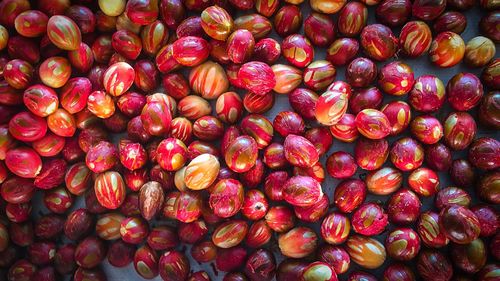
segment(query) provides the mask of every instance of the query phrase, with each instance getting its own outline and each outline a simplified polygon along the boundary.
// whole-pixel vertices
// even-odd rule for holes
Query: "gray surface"
[[[423,57],[409,60],[401,58],[412,67],[415,73],[415,77],[425,74],[432,74],[436,75],[446,84],[449,79],[458,72],[471,72],[479,75],[481,69],[470,69],[461,64],[457,66],[447,69],[438,68],[429,63],[427,55]],[[106,262],[102,265],[109,280],[142,280],[136,273],[132,264],[125,268],[114,268]],[[478,35],[478,24],[481,14],[477,7],[465,13],[469,22],[466,30],[462,35],[465,42]],[[281,111],[290,109],[287,96],[276,94],[276,102],[273,108],[265,115],[272,121],[277,113]],[[222,280],[224,273],[219,272],[218,276],[214,275],[213,267],[208,264],[200,265],[189,257],[193,271],[206,270],[213,280]],[[336,140],[329,152],[320,159],[324,165],[327,156],[333,152],[341,150],[353,153],[353,144],[346,144]],[[332,199],[333,195],[333,191],[339,181],[328,176],[322,186],[325,193]],[[369,195],[365,202],[385,202],[388,196],[377,196]],[[432,198],[421,198],[423,204],[422,211],[432,208]],[[446,174],[440,173],[441,187],[445,187],[450,185],[449,178]],[[315,60],[325,59],[325,49],[316,48]],[[301,6],[303,10],[303,18],[305,19],[310,12],[307,0]],[[392,261],[388,258],[383,267],[371,272],[380,277],[385,267]],[[337,80],[344,80],[345,67],[337,68]],[[276,245],[274,237],[269,248],[272,248],[277,256],[278,260],[282,260]],[[374,12],[374,8],[369,8],[369,23],[375,23]],[[390,226],[383,234],[376,238],[383,243],[388,232],[394,226]],[[394,99],[406,100],[406,96],[399,98],[392,97],[385,95],[384,100],[384,104]],[[478,136],[494,136],[496,132],[490,131],[480,131]],[[441,121],[445,117],[449,109],[447,108],[436,114]],[[453,153],[453,158],[459,158],[464,157],[464,152]],[[358,168],[358,173],[353,177],[357,178],[365,172]],[[318,229],[319,223],[311,224],[319,235]],[[360,269],[351,261],[351,271],[354,269]],[[348,274],[342,274],[338,277],[344,281]],[[390,143],[403,136],[398,136],[395,138],[389,138]],[[395,34],[399,36],[399,29],[393,29]],[[281,41],[281,39],[273,32],[273,37]],[[184,245],[180,245],[178,249],[185,249]],[[155,280],[162,280],[158,276]],[[285,63],[282,58],[280,62]],[[381,64],[377,64],[380,66],[388,62]],[[276,136],[274,140],[279,140]],[[390,165],[389,161],[385,165]],[[406,178],[408,173],[404,173]]]

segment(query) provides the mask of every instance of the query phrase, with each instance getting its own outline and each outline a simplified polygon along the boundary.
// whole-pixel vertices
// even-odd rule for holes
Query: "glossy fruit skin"
[[[187,160],[187,148],[184,143],[180,140],[175,138],[167,138],[160,142],[156,150],[158,155],[156,156],[158,164],[166,171],[176,171],[183,167]]]
[[[20,177],[27,178],[35,178],[40,172],[42,168],[42,162],[40,156],[36,152],[36,151],[28,147],[18,147],[7,151],[5,158],[5,165],[11,172]]]
[[[408,184],[411,189],[418,194],[425,197],[434,195],[439,189],[440,182],[437,174],[433,170],[424,167],[420,167],[412,171],[408,178]]]
[[[356,87],[366,87],[370,85],[375,79],[377,75],[377,68],[375,64],[374,64],[372,60],[366,58],[360,57],[361,58],[356,58],[352,61],[351,61],[346,70],[345,74],[347,81],[351,86]]]
[[[188,188],[194,190],[199,190],[208,188],[216,179],[218,173],[220,168],[220,164],[216,157],[210,154],[201,154],[192,160],[187,166],[185,173],[184,179]],[[203,177],[199,178],[201,174]]]
[[[472,165],[482,170],[494,170],[500,166],[500,161],[498,152],[500,144],[496,139],[485,137],[475,140],[470,147],[469,152],[469,160]]]
[[[164,73],[168,73],[177,69],[181,67],[181,66],[174,57],[173,54],[173,44],[167,44],[158,51],[155,58],[155,62],[157,67],[160,72]]]
[[[284,206],[275,206],[271,207],[265,217],[266,222],[269,227],[275,232],[282,233],[287,231],[294,227],[295,222],[295,218],[292,211],[288,207]]]
[[[302,24],[302,14],[300,8],[294,5],[285,5],[279,9],[276,13],[274,20],[274,27],[277,34],[282,37],[285,37],[298,32]]]
[[[418,0],[413,3],[412,8],[412,14],[419,19],[428,21],[429,20],[433,20],[437,18],[445,9],[446,7],[446,1],[441,0],[435,1],[430,1]]]
[[[478,36],[473,38],[467,42],[465,51],[464,62],[468,65],[474,67],[481,67],[486,65],[494,58],[494,54],[496,50],[495,45],[491,39],[482,36]]]
[[[264,183],[264,190],[268,198],[274,201],[281,201],[283,200],[283,196],[282,191],[284,183],[288,180],[289,176],[287,172],[283,171],[273,171],[267,176],[266,177]]]
[[[276,84],[276,80],[275,75],[273,71],[270,66],[264,63],[255,61],[251,61],[242,65],[237,74],[238,78],[241,82],[242,87],[256,94],[263,95],[269,92],[274,88]]]
[[[274,134],[274,130],[270,121],[265,117],[261,115],[255,114],[251,114],[242,119],[240,126],[242,127],[242,132],[254,138],[257,143],[259,149],[262,149],[266,147],[271,143],[273,134]]]
[[[437,195],[435,200],[435,204],[437,208],[441,210],[445,207],[453,205],[458,205],[466,207],[470,207],[469,206],[471,202],[471,197],[467,192],[462,189],[455,187],[447,187],[447,188],[440,190]]]
[[[239,220],[230,220],[219,225],[214,231],[212,235],[212,241],[217,247],[227,249],[239,245],[244,239],[247,233],[248,229],[248,225],[245,221]]]
[[[95,181],[94,188],[98,200],[100,204],[108,209],[117,209],[123,202],[125,198],[125,184],[120,174],[116,172],[112,171],[108,171],[98,175]]]
[[[242,267],[245,262],[247,255],[247,250],[240,246],[227,249],[218,249],[216,258],[215,263],[216,269],[221,271],[228,272],[235,270]],[[241,280],[240,278],[235,280]]]
[[[304,33],[314,46],[325,47],[329,45],[334,41],[336,33],[335,30],[335,24],[333,20],[329,17],[323,14],[313,12],[305,19],[304,24]]]
[[[375,170],[381,167],[386,160],[389,154],[388,142],[384,139],[378,140],[373,140],[365,138],[360,138],[356,143],[354,149],[354,156],[359,167],[366,170]]]
[[[336,125],[330,126],[330,133],[337,139],[341,141],[350,143],[355,141],[359,136],[359,132],[356,126],[355,121],[355,116],[346,112]]]
[[[486,237],[494,235],[500,225],[499,219],[498,212],[491,207],[486,205],[480,204],[482,205],[477,205],[471,208],[471,209],[475,214],[478,218],[481,228],[480,237]]]
[[[272,30],[272,25],[271,21],[267,18],[260,15],[253,13],[255,14],[243,15],[239,17],[234,20],[235,28],[238,29],[246,29],[250,31],[256,40],[262,39],[268,35]]]
[[[73,51],[77,49],[81,42],[81,33],[79,28],[75,22],[66,16],[56,15],[49,18],[47,25],[47,33],[48,37],[53,44],[57,47],[63,50]]]
[[[46,30],[48,19],[47,15],[40,11],[34,10],[29,10],[19,14],[16,18],[14,23],[16,31],[21,35],[27,37],[38,37],[44,34]]]
[[[24,91],[23,97],[23,101],[27,108],[34,114],[41,117],[45,117],[53,113],[57,108],[59,104],[59,100],[57,95],[53,89],[40,84],[37,84],[30,87]]]
[[[158,276],[158,257],[155,251],[148,246],[149,245],[145,245],[136,250],[134,257],[134,267],[137,273],[143,278],[147,279],[151,279]]]
[[[295,89],[299,86],[303,79],[303,75],[302,71],[295,67],[288,65],[280,64],[276,64],[271,67],[274,73],[276,81],[276,85],[274,86],[273,91],[280,94],[287,94]]]
[[[399,170],[404,171],[411,171],[421,166],[424,160],[424,150],[422,146],[418,142],[411,138],[402,138],[393,143],[390,153],[390,157],[391,161]]]
[[[391,128],[388,118],[381,112],[375,109],[364,109],[357,114],[355,119],[355,123],[358,130],[361,134],[367,138],[372,139],[381,139],[389,135]]]
[[[376,204],[372,203],[362,204],[353,214],[352,219],[352,224],[353,230],[357,233],[367,236],[371,236],[380,234],[386,227],[388,223],[388,216],[385,212],[383,208]]]
[[[275,98],[273,93],[271,92],[263,95],[259,95],[252,92],[247,92],[244,96],[243,103],[245,110],[249,112],[249,113],[262,114],[268,111],[274,106]]]
[[[282,43],[282,53],[284,58],[291,64],[299,68],[303,68],[309,65],[312,61],[314,57],[314,49],[311,43],[307,38],[302,35],[298,34],[292,34],[284,39]]]
[[[257,189],[249,189],[245,194],[243,205],[241,211],[243,215],[247,218],[251,220],[258,220],[264,218],[267,212],[268,208],[268,202],[263,192]]]
[[[486,263],[487,256],[486,251],[487,251],[483,242],[481,239],[477,239],[466,245],[453,244],[451,252],[451,257],[454,264],[459,268],[464,271],[468,273],[475,273],[482,269]]]
[[[338,279],[334,269],[327,263],[318,261],[319,262],[314,262],[308,265],[303,271],[302,276],[302,280],[309,281],[318,280],[337,281]]]
[[[20,59],[13,59],[8,62],[5,66],[3,72],[3,77],[8,84],[13,88],[20,90],[26,89],[31,83],[33,79],[34,69],[32,65],[28,62]]]
[[[401,187],[403,179],[403,176],[401,172],[391,167],[384,167],[380,169],[370,172],[366,177],[365,182],[369,192],[378,195],[387,195],[392,193]]]
[[[333,212],[326,216],[323,220],[321,224],[320,232],[322,237],[327,243],[335,245],[344,243],[348,238],[351,227],[351,223],[348,217],[342,214]]]
[[[87,237],[78,244],[75,251],[75,260],[77,265],[84,268],[90,269],[95,267],[104,260],[106,254],[106,250],[104,242],[100,239],[95,237]]]
[[[8,179],[2,184],[2,188],[0,191],[1,196],[6,202],[14,204],[25,203],[29,202],[32,198],[35,191],[35,187],[31,180],[15,176]]]
[[[409,15],[410,17],[412,3],[407,0],[387,0],[381,2],[378,6],[376,10],[376,18],[384,24],[391,26],[399,26],[407,22]]]
[[[451,67],[459,63],[463,59],[465,52],[465,44],[462,38],[457,34],[448,30],[437,35],[433,41],[429,50],[430,60],[435,64],[440,67],[446,68],[447,67]]]
[[[495,73],[499,66],[500,62],[500,60],[499,59],[495,59],[485,67],[482,72],[481,77],[482,82],[487,86],[492,89],[500,89],[500,81],[498,77],[500,77]]]
[[[452,77],[447,84],[446,91],[448,95],[448,101],[452,107],[456,110],[461,111],[467,111],[477,106],[479,103],[483,95],[483,87],[478,77],[471,73],[459,73]]]
[[[441,143],[438,143],[427,147],[425,151],[425,162],[431,169],[439,171],[448,171],[452,164],[452,155],[450,149],[445,145]]]
[[[442,281],[450,280],[453,274],[453,269],[451,263],[448,258],[439,252],[435,250],[426,250],[428,249],[422,251],[419,255],[417,259],[417,269],[419,274],[422,278]]]
[[[340,33],[347,37],[352,37],[357,36],[366,25],[367,20],[368,16],[368,11],[366,7],[363,3],[357,2],[352,3],[348,2],[340,11],[337,19],[337,23],[338,29]]]
[[[385,105],[381,110],[389,120],[389,122],[391,125],[391,129],[390,136],[396,135],[400,133],[406,129],[410,125],[411,115],[411,108],[406,102],[402,101],[394,101]]]
[[[449,11],[442,14],[434,21],[433,28],[437,34],[445,31],[451,31],[460,34],[464,31],[467,25],[467,19],[462,13],[453,11]]]
[[[341,119],[347,110],[348,104],[348,95],[342,92],[335,90],[330,90],[332,91],[327,91],[320,96],[316,104],[315,116],[318,122],[322,124],[327,126],[331,126],[337,124]]]
[[[349,153],[341,151],[337,151],[329,156],[326,163],[327,169],[328,174],[334,178],[342,179],[350,177],[354,175],[357,169],[357,165],[353,157]]]
[[[264,249],[259,249],[249,256],[246,262],[244,270],[245,274],[249,276],[250,280],[272,280],[274,276],[274,272],[276,267],[276,262],[273,253],[268,250]]]
[[[276,271],[276,278],[278,281],[295,280],[300,280],[302,272],[308,266],[307,262],[302,261],[294,259],[286,259],[280,263]]]
[[[480,224],[478,219],[476,215],[470,210],[464,207],[457,205],[451,205],[442,209],[439,215],[439,224],[441,229],[447,236],[451,241],[460,244],[467,244],[478,238],[480,233]]]
[[[448,244],[449,240],[444,231],[440,228],[439,223],[440,219],[438,213],[431,211],[427,211],[422,213],[421,213],[416,226],[417,231],[424,244],[429,247],[435,248],[439,248],[444,246]]]
[[[166,100],[157,100],[153,101],[148,101],[143,108],[140,117],[145,129],[150,135],[159,136],[167,134],[170,128],[172,118],[172,114],[169,109],[169,105]],[[166,94],[164,97],[167,98]]]
[[[239,64],[246,62],[251,56],[254,50],[255,45],[255,41],[253,36],[251,32],[245,29],[238,29],[231,34],[227,40],[226,45],[227,43],[226,50],[229,59],[234,63]]]
[[[362,204],[366,197],[367,192],[366,185],[363,181],[355,179],[348,179],[339,183],[335,190],[334,195],[334,202],[337,208],[342,212],[346,213],[350,213],[357,208]]]
[[[378,82],[382,90],[386,93],[391,95],[400,96],[409,93],[413,86],[415,82],[414,75],[412,68],[408,65],[400,61],[396,61],[388,64],[383,67],[380,71],[379,75]]]
[[[421,201],[415,193],[407,189],[400,189],[394,193],[391,197],[388,202],[387,211],[390,221],[397,224],[408,224],[412,223],[416,221],[420,214],[420,209],[422,205]]]
[[[214,186],[210,188],[210,196],[209,201],[210,207],[216,215],[222,218],[228,218],[234,216],[242,208],[244,200],[244,194],[243,185],[239,181],[232,179],[223,179],[218,181]]]
[[[105,72],[103,78],[103,84],[107,92],[113,96],[119,96],[125,93],[132,85],[134,81],[136,75],[134,70],[132,66],[125,62],[117,62],[109,67]]]
[[[302,88],[297,88],[292,92],[288,94],[289,102],[291,106],[299,115],[305,119],[313,119],[315,116],[315,111],[316,103],[318,99],[318,95],[314,92],[308,89]]]
[[[224,154],[226,163],[230,169],[234,171],[239,173],[248,171],[254,166],[257,159],[258,153],[258,147],[256,141],[252,137],[248,136],[240,136],[231,142],[226,150],[225,155]]]
[[[350,38],[339,38],[332,42],[332,44],[328,47],[327,52],[326,59],[331,62],[335,66],[340,66],[344,65],[348,63],[355,57],[358,52],[359,48],[359,44],[357,40]]]
[[[160,258],[158,266],[159,268],[159,273],[162,279],[166,280],[179,281],[186,280],[188,276],[190,269],[190,264],[188,259],[183,253],[174,250],[165,252]]]
[[[263,62],[269,64],[273,64],[278,60],[281,55],[281,45],[275,39],[271,38],[264,38],[259,41],[255,44],[253,56],[255,60]]]
[[[385,241],[385,246],[387,250],[387,253],[391,258],[402,261],[406,261],[411,260],[416,257],[420,249],[420,239],[417,233],[413,229],[409,228],[398,228],[389,233]]]
[[[212,6],[205,9],[201,14],[201,25],[204,31],[212,38],[218,40],[225,41],[230,34],[233,27],[233,21],[230,14],[223,8],[216,6]]]
[[[87,99],[91,92],[92,86],[90,80],[84,77],[76,77],[68,80],[68,82],[61,88],[60,97],[60,101],[61,105],[68,113],[73,114],[77,113],[85,109]]]
[[[283,196],[284,200],[294,206],[307,207],[312,205],[320,201],[323,195],[323,191],[319,182],[311,177],[305,176],[294,176],[287,180],[287,181],[283,187]]]
[[[126,30],[119,30],[112,34],[112,38],[111,45],[115,51],[126,59],[131,60],[136,60],[140,54],[142,50],[142,42],[140,37],[134,33],[130,31]]]
[[[449,172],[452,182],[456,185],[460,187],[466,187],[471,186],[475,182],[476,178],[476,174],[472,165],[470,162],[464,159],[455,159],[451,164]]]
[[[236,122],[241,118],[243,111],[243,103],[239,95],[235,92],[225,92],[217,98],[216,106],[216,110],[218,118],[225,123],[232,124]]]
[[[200,94],[203,98],[208,99],[215,99],[217,98],[228,89],[229,85],[226,74],[224,70],[219,64],[209,61],[197,66],[191,70],[189,77],[189,82],[194,92]]]
[[[292,258],[301,258],[309,255],[316,249],[317,245],[317,236],[314,231],[306,227],[296,227],[285,233],[280,235],[278,239],[278,242],[281,253],[285,256]]]
[[[425,144],[434,144],[438,142],[442,138],[443,134],[443,128],[439,120],[432,116],[426,115],[421,115],[414,118],[410,125],[410,129],[413,136],[414,136],[421,142]]]
[[[169,35],[168,29],[164,23],[159,20],[157,20],[143,27],[140,35],[141,35],[142,50],[150,56],[156,55],[162,46],[166,45]]]
[[[454,150],[462,150],[468,147],[472,142],[477,130],[476,123],[470,114],[463,112],[451,112],[448,116],[443,122],[444,132],[444,140],[448,147]]]
[[[290,134],[285,138],[284,147],[284,151],[285,157],[289,163],[295,166],[300,167],[308,168],[313,166],[319,159],[319,155],[315,147],[310,141],[303,137],[296,135]]]
[[[94,57],[92,51],[92,49],[86,44],[82,42],[76,50],[68,52],[68,58],[71,65],[76,70],[81,73],[87,73],[91,68],[94,62]]]
[[[358,235],[352,235],[347,241],[346,245],[346,249],[350,256],[352,261],[353,261],[363,268],[374,269],[380,267],[384,262],[386,258],[386,251],[383,245],[375,239]]]
[[[418,57],[422,55],[428,51],[431,45],[432,41],[432,35],[431,30],[425,22],[421,21],[410,21],[404,25],[401,31],[399,38],[399,44],[404,54],[410,57]]]
[[[120,234],[123,241],[130,244],[139,244],[147,238],[149,231],[149,226],[147,222],[143,219],[139,217],[127,217],[121,221],[120,228]]]
[[[192,36],[187,36],[180,38],[172,44],[172,55],[177,62],[182,65],[187,66],[195,66],[200,64],[208,58],[209,54],[208,42],[200,37]]]
[[[51,159],[44,161],[42,168],[39,174],[35,179],[34,183],[38,188],[45,189],[51,189],[63,183],[64,181],[64,174],[67,167],[67,163],[63,159],[59,159],[55,158],[56,159]]]
[[[314,0],[310,2],[311,7],[314,11],[323,13],[328,14],[334,14],[341,10],[342,8],[346,3],[346,1],[342,0],[332,2],[325,0]]]
[[[411,91],[409,96],[409,100],[410,104],[415,110],[428,113],[437,111],[441,108],[445,100],[445,89],[443,84],[440,79],[433,75],[424,75],[417,78],[417,79]]]
[[[290,111],[282,111],[277,114],[273,122],[273,127],[281,136],[285,137],[289,135],[289,134],[300,135],[304,133],[305,127],[304,121],[301,116],[294,112]]]
[[[415,274],[413,272],[411,268],[406,265],[399,263],[395,263],[390,265],[384,270],[383,279],[385,281],[398,280],[411,281],[416,280]]]
[[[388,27],[380,24],[372,24],[363,28],[360,37],[361,38],[360,42],[363,49],[368,56],[378,61],[384,61],[394,56],[394,55],[398,49],[398,42],[396,38]]]
[[[100,141],[95,145],[90,148],[86,156],[86,164],[89,169],[96,173],[104,172],[110,169],[115,166],[118,161],[118,151],[114,145],[106,141]]]
[[[212,109],[208,101],[199,96],[190,95],[181,99],[178,104],[177,109],[179,111],[179,115],[183,117],[187,118],[191,120],[196,120],[196,119],[206,115],[209,115]]]

